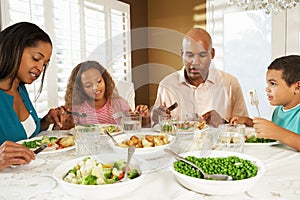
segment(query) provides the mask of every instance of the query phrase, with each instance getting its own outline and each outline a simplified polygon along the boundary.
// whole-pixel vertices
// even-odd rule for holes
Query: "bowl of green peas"
[[[175,176],[178,182],[184,187],[199,193],[214,195],[229,195],[239,193],[243,193],[257,183],[264,173],[265,171],[263,162],[251,156],[245,154],[234,152],[213,150],[208,153],[208,155],[202,156],[203,152],[199,151],[193,151],[180,154],[183,157],[197,165],[203,169],[205,173],[212,174],[227,174],[234,179],[230,181],[225,181],[204,179],[202,173],[183,161],[174,161],[170,168],[171,171]]]

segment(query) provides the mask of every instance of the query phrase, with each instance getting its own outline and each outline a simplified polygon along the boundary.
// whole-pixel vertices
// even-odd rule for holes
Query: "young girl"
[[[277,106],[274,111],[272,117],[272,122],[261,118],[254,118],[253,120],[247,117],[234,116],[229,123],[242,123],[248,126],[252,126],[254,127],[258,137],[274,139],[286,144],[294,148],[298,151],[300,151],[300,55],[291,55],[275,59],[268,68],[266,78],[267,82],[267,86],[266,90],[269,101],[272,106]]]
[[[65,108],[74,111],[81,113],[85,113],[88,117],[83,117],[73,116],[75,124],[117,124],[112,114],[122,111],[129,112],[130,108],[128,102],[114,93],[115,84],[112,78],[105,68],[95,61],[87,61],[79,64],[74,68],[69,79],[65,99]],[[134,111],[143,116],[143,127],[149,124],[150,117],[148,107],[145,105],[138,105]],[[67,129],[71,128],[74,124],[70,124]]]

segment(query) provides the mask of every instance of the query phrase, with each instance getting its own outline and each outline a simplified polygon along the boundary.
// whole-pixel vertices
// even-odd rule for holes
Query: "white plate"
[[[95,127],[99,127],[101,131],[101,135],[105,135],[104,130],[103,132],[103,128],[110,126],[113,126],[117,128],[117,131],[115,131],[109,134],[113,135],[117,135],[123,132],[123,130],[119,125],[115,124],[90,124],[87,126]],[[76,130],[73,128],[70,130],[74,132]],[[78,125],[78,127],[81,127],[81,125]]]
[[[196,178],[182,174],[174,170],[173,163],[170,167],[171,172],[174,174],[178,182],[185,187],[191,190],[201,193],[213,195],[227,195],[239,193],[243,193],[250,188],[255,185],[262,176],[264,174],[265,170],[263,162],[251,156],[244,154],[232,152],[224,151],[220,151],[214,150],[204,157],[220,157],[237,156],[243,159],[249,160],[253,163],[258,167],[258,171],[256,176],[246,179],[240,180],[226,181],[208,180]],[[191,156],[200,157],[202,151],[193,151],[179,154],[184,157]]]
[[[46,154],[59,153],[71,150],[76,148],[76,143],[75,145],[67,147],[61,149],[57,149],[57,150],[53,147],[48,147],[38,154]],[[16,143],[23,144],[26,140],[26,142],[30,141],[39,140],[43,138],[43,136],[37,136],[39,137],[30,138],[32,139],[21,140]],[[46,135],[49,137],[58,137],[56,136]],[[31,150],[35,150],[36,148],[35,149],[31,149]],[[60,136],[63,137],[65,136]]]
[[[270,146],[280,144],[280,142],[278,141],[273,141],[275,142],[261,143],[251,143],[245,142],[244,145],[249,146]],[[254,136],[256,135],[255,130],[253,127],[246,127],[245,130],[245,136],[249,137]]]
[[[193,128],[188,128],[190,129],[186,130],[179,129],[178,132],[179,135],[193,134],[195,132],[193,131],[200,130],[200,129],[199,129],[195,127],[191,127]],[[154,125],[153,129],[155,130],[153,131],[160,132],[161,132],[161,129],[159,124],[155,124],[157,125]],[[204,125],[206,126],[202,129],[201,130],[204,130],[205,129],[209,127],[208,125]]]
[[[163,152],[164,149],[170,147],[175,141],[175,137],[170,135],[168,135],[168,137],[169,143],[164,145],[154,147],[140,148],[136,148],[135,151],[135,155],[144,155],[156,153],[156,154],[159,152]],[[115,140],[119,143],[121,143],[125,140],[129,140],[130,137],[134,135],[142,137],[146,135],[157,135],[160,133],[154,132],[136,132],[138,133],[123,134],[115,136],[114,135]],[[111,139],[109,142],[111,146],[116,152],[120,152],[123,153],[127,151],[127,148],[123,147],[115,146]]]
[[[67,182],[63,181],[63,177],[65,176],[67,172],[80,162],[80,161],[86,157],[87,156],[67,161],[63,164],[59,166],[54,169],[53,174],[54,179],[58,181],[58,182],[62,187],[64,191],[73,196],[78,198],[79,197],[83,199],[97,199],[101,198],[110,199],[125,195],[134,192],[137,188],[141,186],[144,177],[143,172],[141,176],[129,181],[103,185],[80,185]],[[127,154],[122,155],[110,154],[104,154],[100,155],[92,156],[92,158],[104,163],[112,163],[120,159],[126,160]],[[134,158],[131,163],[135,164],[134,163]]]
[[[122,128],[118,125],[114,124],[100,124],[98,125],[102,128],[100,129],[103,129],[109,126],[113,126],[117,128],[118,129],[110,134],[112,135],[117,135],[123,132]],[[105,134],[103,130],[101,130],[101,134]]]
[[[245,142],[244,145],[247,146],[268,146],[277,145],[281,143],[278,141],[273,141],[275,142],[261,143],[249,143]]]

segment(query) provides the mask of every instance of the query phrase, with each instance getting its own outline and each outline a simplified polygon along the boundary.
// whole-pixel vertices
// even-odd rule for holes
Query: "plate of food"
[[[111,135],[117,135],[123,132],[123,130],[119,125],[115,124],[87,124],[83,125],[77,125],[75,128],[75,132],[77,128],[78,130],[82,128],[87,129],[85,128],[91,127],[91,129],[99,128],[101,136],[102,135],[107,135],[104,132],[104,130],[108,131]]]
[[[256,137],[255,129],[251,127],[246,127],[245,132],[245,145],[250,145],[248,146],[255,145],[268,146],[280,144],[279,141],[271,139],[261,138]]]
[[[111,141],[113,140],[109,140],[109,142],[111,146],[116,152],[120,152],[123,153],[127,151],[128,146],[133,145],[136,147],[135,151],[135,155],[145,155],[154,153],[156,154],[160,152],[163,152],[163,150],[171,145],[175,142],[175,137],[171,135],[163,133],[151,132],[140,133],[136,132],[138,133],[125,134],[114,136],[115,140],[119,143],[116,145]]]
[[[104,131],[105,130],[112,134],[112,135],[116,135],[121,133],[123,132],[122,128],[118,125],[114,124],[100,124],[99,127],[100,125],[101,134],[105,134]]]
[[[86,156],[67,161],[54,169],[53,174],[54,179],[60,184],[64,191],[73,196],[78,198],[79,197],[83,199],[92,199],[96,197],[104,197],[110,199],[131,194],[139,187],[142,185],[143,178],[144,176],[137,163],[134,158],[129,166],[126,180],[123,180],[125,172],[126,161],[126,155],[128,154],[118,155],[109,153],[107,154],[90,156]]]
[[[203,122],[195,121],[178,121],[180,122],[176,122],[176,125],[178,130],[178,134],[193,134],[195,130],[202,130],[209,127],[208,126],[203,120]],[[163,129],[163,132],[167,132],[165,131],[171,128],[167,126],[169,125],[164,125],[162,128],[160,124],[156,124],[153,128],[156,132],[161,132]]]
[[[70,134],[71,135],[60,136],[62,137],[52,136],[43,136],[35,137],[30,139],[22,140],[21,140],[16,143],[22,144],[33,151],[39,147],[43,144],[48,144],[48,147],[41,152],[39,153],[41,154],[45,154],[58,153],[70,150],[76,148],[74,136]]]
[[[172,165],[170,165],[170,169],[180,184],[186,188],[200,193],[212,195],[229,195],[242,193],[254,186],[261,178],[265,172],[265,168],[263,162],[251,156],[244,154],[234,152],[213,150],[207,155],[203,157],[201,151],[193,151],[180,154],[181,156],[202,168],[207,174],[225,174],[231,176],[233,180],[227,181],[204,179],[202,174],[200,171],[196,170],[188,164],[182,161],[174,161]]]

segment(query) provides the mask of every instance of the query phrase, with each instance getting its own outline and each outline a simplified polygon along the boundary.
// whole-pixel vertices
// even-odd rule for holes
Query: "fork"
[[[67,111],[64,111],[68,114],[73,115],[79,117],[87,117],[86,113],[82,113],[70,111],[65,110]]]
[[[259,104],[259,100],[255,89],[254,90],[250,90],[249,92],[250,100],[251,105],[254,105],[255,106],[258,113],[258,116],[261,117],[261,116],[258,105]]]

